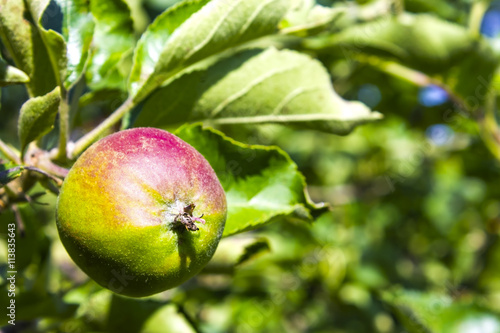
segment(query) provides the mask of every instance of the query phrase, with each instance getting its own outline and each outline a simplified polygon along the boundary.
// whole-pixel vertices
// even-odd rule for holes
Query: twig
[[[198,327],[197,323],[195,321],[186,311],[183,306],[179,304],[175,304],[177,308],[177,312],[181,314],[186,320],[190,325],[191,327],[196,333],[200,333],[201,332]]]
[[[393,76],[414,84],[420,87],[424,87],[432,84],[438,86],[447,92],[450,100],[460,108],[467,109],[466,104],[460,97],[453,93],[453,91],[445,84],[443,82],[424,73],[392,61],[385,60],[375,56],[357,55],[353,58],[360,62],[365,63]]]
[[[497,121],[495,116],[496,102],[496,94],[493,90],[488,93],[486,101],[484,108],[484,113],[479,113],[476,118],[479,128],[480,135],[485,143],[486,146],[495,157],[496,159],[500,161],[500,129]]]
[[[31,171],[39,173],[53,180],[59,187],[62,186],[63,182],[62,180],[42,170],[35,167],[28,166],[24,169]]]
[[[136,102],[132,98],[128,98],[124,103],[99,125],[91,131],[78,140],[69,155],[70,159],[74,158],[81,154],[84,150],[100,137],[103,133],[119,122],[126,114],[136,106]]]
[[[18,207],[16,206],[18,205],[12,205],[11,208],[14,214],[17,226],[18,229],[21,237],[24,237],[25,233],[25,228],[23,220]]]
[[[0,139],[0,152],[7,158],[13,162],[17,164],[21,164],[21,161],[19,156],[13,152],[11,148],[5,143]]]

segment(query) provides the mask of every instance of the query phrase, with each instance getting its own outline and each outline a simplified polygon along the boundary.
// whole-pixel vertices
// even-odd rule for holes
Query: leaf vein
[[[273,0],[269,0],[260,4],[255,10],[249,17],[238,33],[239,36],[242,36],[250,26],[254,20],[262,11],[266,6],[275,1]]]
[[[317,89],[320,89],[322,87],[316,86],[312,87],[299,87],[292,91],[288,94],[282,99],[271,113],[271,115],[275,115],[279,113],[282,109],[296,97],[304,93],[313,91]]]
[[[231,95],[214,108],[215,109],[211,112],[211,116],[214,117],[223,110],[226,106],[240,98],[246,94],[252,89],[266,80],[270,78],[275,75],[285,73],[289,71],[293,70],[299,67],[296,63],[295,65],[288,67],[280,69],[275,70],[258,77],[254,80],[250,82],[247,86],[244,87],[239,91]]]
[[[214,26],[207,36],[206,36],[204,40],[199,43],[198,45],[194,46],[192,50],[185,55],[182,60],[182,63],[186,61],[202,48],[207,45],[216,33],[217,31],[223,23],[235,8],[236,8],[238,4],[242,2],[242,0],[238,1],[234,1],[231,8],[224,14]]]
[[[359,121],[377,119],[383,118],[379,112],[372,112],[364,116],[359,116],[351,118],[346,118],[346,116],[341,114],[330,114],[326,113],[310,114],[277,115],[268,115],[249,117],[231,117],[208,120],[207,123],[216,124],[237,124],[260,123],[269,123],[273,122],[280,123],[292,122],[323,121]]]

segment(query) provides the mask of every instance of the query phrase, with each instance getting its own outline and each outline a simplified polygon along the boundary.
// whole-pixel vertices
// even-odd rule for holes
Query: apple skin
[[[83,271],[102,286],[120,294],[133,297],[144,297],[175,287],[197,274],[210,260],[216,249],[223,232],[227,211],[225,193],[214,171],[204,157],[192,147],[171,133],[153,128],[135,128],[113,134],[95,143],[80,156],[65,179],[57,201],[56,218],[60,238],[70,256]],[[200,230],[192,231],[174,220],[176,215],[182,213],[183,207],[195,204],[193,216],[198,217],[202,215],[206,223],[194,222]]]

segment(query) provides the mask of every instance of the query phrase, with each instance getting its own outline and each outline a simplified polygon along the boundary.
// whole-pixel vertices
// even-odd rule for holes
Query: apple
[[[227,207],[225,193],[214,171],[204,157],[191,146],[171,133],[156,128],[135,128],[118,132],[106,137],[95,143],[80,156],[65,178],[57,201],[56,218],[60,238],[70,256],[83,271],[102,286],[120,294],[133,297],[144,297],[178,286],[195,275],[208,263],[215,251],[222,235],[227,213]]]

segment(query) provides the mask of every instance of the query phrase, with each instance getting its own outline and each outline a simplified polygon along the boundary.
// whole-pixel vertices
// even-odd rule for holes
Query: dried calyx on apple
[[[102,286],[120,294],[137,297],[147,296],[179,285],[198,273],[210,260],[222,235],[226,218],[226,200],[224,191],[214,171],[204,157],[192,147],[171,133],[153,128],[135,128],[113,134],[97,142],[82,154],[71,169],[62,186],[57,205],[56,219],[60,237],[70,256],[81,269]]]

